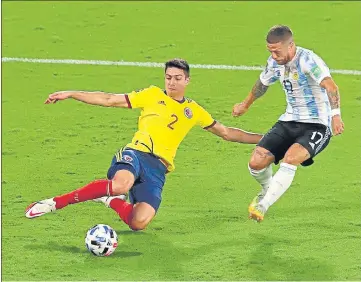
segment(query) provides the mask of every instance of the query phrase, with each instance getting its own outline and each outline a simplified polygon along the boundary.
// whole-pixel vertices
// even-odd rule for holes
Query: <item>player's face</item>
[[[280,42],[271,44],[269,43],[267,44],[267,48],[270,53],[271,53],[272,57],[279,65],[283,65],[289,62],[290,61],[292,46],[293,42],[285,41],[287,42]]]
[[[165,77],[165,87],[168,94],[184,94],[186,86],[188,85],[189,81],[189,77],[185,75],[184,71],[181,69],[171,67],[166,70]]]

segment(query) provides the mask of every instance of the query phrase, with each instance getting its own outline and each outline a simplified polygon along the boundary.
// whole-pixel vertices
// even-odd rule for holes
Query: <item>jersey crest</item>
[[[298,72],[294,72],[292,75],[292,79],[294,80],[298,80],[299,79],[299,75]]]
[[[184,109],[184,113],[187,118],[190,119],[193,117],[193,113],[191,109],[187,107]]]

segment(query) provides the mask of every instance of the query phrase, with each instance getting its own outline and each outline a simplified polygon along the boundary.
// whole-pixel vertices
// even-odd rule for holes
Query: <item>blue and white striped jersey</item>
[[[326,90],[319,85],[322,80],[326,77],[331,77],[329,69],[322,59],[310,50],[301,47],[297,47],[296,54],[294,58],[290,62],[285,65],[278,65],[276,61],[270,56],[267,62],[267,66],[261,74],[260,79],[262,83],[267,86],[272,84],[279,80],[282,85],[286,95],[287,105],[286,112],[280,116],[279,120],[284,121],[293,121],[313,123],[320,123],[325,125],[331,127],[331,109]]]

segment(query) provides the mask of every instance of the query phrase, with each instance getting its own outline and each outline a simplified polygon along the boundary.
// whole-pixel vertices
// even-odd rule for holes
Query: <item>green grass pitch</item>
[[[58,90],[99,90],[122,93],[154,84],[163,87],[163,69],[151,68],[6,62],[2,66],[2,280],[104,280],[361,280],[360,144],[361,76],[334,74],[334,78],[340,89],[345,132],[342,136],[333,139],[327,149],[317,157],[312,168],[299,168],[293,186],[269,211],[264,222],[257,224],[247,220],[247,206],[259,188],[248,172],[247,165],[253,146],[228,143],[198,128],[193,129],[180,146],[176,159],[176,171],[168,176],[159,213],[145,232],[130,232],[112,210],[93,202],[79,204],[34,220],[24,218],[24,209],[30,203],[75,189],[95,179],[104,177],[114,152],[129,141],[136,129],[138,111],[96,107],[70,101],[48,106],[43,104],[48,94]],[[174,57],[183,57],[193,64],[264,65],[268,56],[264,39],[269,26],[280,23],[290,25],[294,32],[296,43],[319,54],[332,69],[361,70],[360,54],[361,2],[287,2],[222,2],[116,2],[10,1],[2,3],[2,56],[9,57],[155,62],[163,62]],[[236,119],[231,116],[232,105],[244,98],[259,75],[259,71],[211,70],[193,69],[187,96],[193,98],[224,124],[258,132],[265,132],[285,109],[285,98],[280,86],[276,85],[241,118]],[[93,257],[84,247],[84,237],[87,229],[97,223],[109,224],[118,232],[121,242],[115,253],[107,258]]]

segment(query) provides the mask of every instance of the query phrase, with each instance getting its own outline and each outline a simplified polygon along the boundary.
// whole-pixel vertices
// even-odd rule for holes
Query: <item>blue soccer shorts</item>
[[[135,181],[133,186],[129,192],[129,198],[131,203],[133,204],[141,202],[145,202],[152,206],[157,211],[160,205],[162,199],[161,195],[165,181],[165,176],[167,169],[163,163],[155,156],[149,153],[142,152],[134,149],[127,148],[118,152],[113,158],[106,177],[111,180],[119,170],[128,170],[134,175]]]

